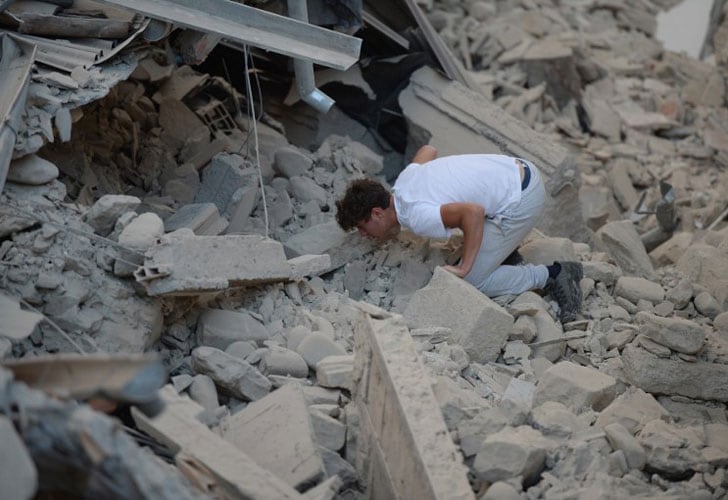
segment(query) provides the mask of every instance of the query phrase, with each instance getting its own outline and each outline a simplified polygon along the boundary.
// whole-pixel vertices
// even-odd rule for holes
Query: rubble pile
[[[409,383],[435,401],[467,473],[472,498],[724,498],[728,493],[728,227],[724,221],[728,186],[728,101],[726,91],[725,14],[714,33],[715,54],[704,62],[664,50],[655,38],[657,12],[676,2],[447,1],[419,2],[428,19],[476,83],[478,93],[573,154],[581,174],[579,197],[587,237],[580,241],[534,230],[519,250],[527,262],[582,261],[584,305],[579,320],[561,325],[555,300],[533,292],[492,300],[438,266],[457,260],[458,239],[431,242],[403,232],[382,247],[340,230],[334,221],[334,202],[352,179],[370,175],[384,179],[386,148],[352,139],[343,132],[361,127],[341,112],[329,113],[339,134],[290,139],[283,121],[265,111],[245,116],[242,94],[221,78],[166,62],[161,52],[151,49],[63,84],[42,70],[30,86],[28,109],[0,201],[0,312],[13,320],[0,327],[0,358],[13,359],[69,352],[157,352],[170,374],[160,394],[165,407],[156,412],[120,405],[111,411],[126,427],[84,405],[48,399],[2,371],[0,397],[5,407],[1,437],[17,458],[12,494],[30,499],[40,490],[82,493],[59,476],[38,440],[47,431],[70,447],[59,453],[71,457],[99,494],[243,498],[364,498],[373,493],[361,457],[378,453],[364,445],[361,402],[369,396],[361,378],[361,317],[396,318],[410,335],[427,375]],[[141,483],[138,490],[102,480],[114,472]],[[381,420],[392,419],[391,440],[399,434],[393,408],[379,408]]]

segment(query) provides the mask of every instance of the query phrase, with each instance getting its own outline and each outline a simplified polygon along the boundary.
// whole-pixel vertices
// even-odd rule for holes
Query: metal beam
[[[156,19],[160,19],[185,28],[217,34],[227,39],[258,47],[295,58],[309,60],[315,63],[341,70],[347,69],[358,60],[361,43],[361,39],[228,0],[208,0],[201,2],[194,0],[103,0],[101,1],[126,8]]]

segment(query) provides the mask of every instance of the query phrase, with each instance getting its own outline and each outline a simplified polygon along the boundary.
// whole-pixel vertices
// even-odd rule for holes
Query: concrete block
[[[273,473],[294,488],[312,484],[324,476],[324,465],[313,438],[313,429],[301,387],[294,383],[283,386],[260,400],[250,404],[244,409],[225,420],[221,425],[223,437],[229,442],[255,460],[257,464]]]
[[[539,380],[534,396],[534,405],[538,405],[548,401],[558,401],[578,413],[588,409],[600,411],[611,403],[616,396],[616,380],[612,377],[592,368],[580,366],[568,361],[562,361],[549,368]]]
[[[416,352],[414,344],[401,317],[373,318],[363,312],[355,327],[355,385],[353,397],[359,411],[359,434],[357,444],[356,467],[373,498],[474,499],[474,494],[467,480],[467,469],[448,432],[430,386],[422,381],[427,379],[426,371]]]
[[[228,348],[233,342],[242,341],[262,342],[269,339],[271,335],[267,328],[248,313],[227,310],[209,309],[203,312],[199,319],[196,332],[199,345],[213,347],[224,350]]]
[[[531,160],[542,174],[548,196],[545,209],[538,228],[552,236],[562,236],[577,241],[589,241],[589,232],[582,217],[581,204],[579,198],[580,176],[577,163],[568,151],[550,138],[535,132],[522,122],[511,116],[483,95],[470,90],[458,82],[451,81],[429,68],[425,67],[414,72],[410,79],[410,85],[399,94],[399,103],[409,124],[410,142],[407,157],[411,157],[415,150],[425,144],[432,144],[441,155],[472,153],[485,153],[506,154]]]
[[[437,326],[452,328],[451,342],[461,345],[474,362],[482,363],[496,360],[507,340],[514,322],[513,317],[504,309],[467,282],[440,268],[436,268],[430,283],[424,288],[414,293],[404,312],[404,316],[410,328],[420,328]]]

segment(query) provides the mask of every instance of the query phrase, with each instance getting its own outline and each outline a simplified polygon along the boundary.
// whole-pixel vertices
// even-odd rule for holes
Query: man
[[[556,262],[551,265],[509,265],[517,253],[516,248],[536,224],[542,213],[545,202],[545,190],[539,173],[534,165],[524,160],[503,155],[483,154],[456,155],[437,158],[437,152],[433,146],[422,146],[411,162],[400,174],[391,193],[379,182],[368,179],[359,179],[350,183],[344,196],[336,202],[338,224],[345,230],[357,228],[362,235],[382,241],[396,233],[403,227],[423,237],[444,238],[450,236],[452,228],[459,228],[463,235],[461,260],[455,265],[443,266],[446,270],[466,280],[490,297],[508,294],[519,294],[532,289],[546,289],[558,301],[562,323],[574,320],[581,307],[582,295],[579,283],[583,276],[583,268],[579,262]]]

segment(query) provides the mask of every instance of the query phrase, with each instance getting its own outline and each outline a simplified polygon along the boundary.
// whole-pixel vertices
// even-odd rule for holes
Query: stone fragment
[[[531,89],[542,82],[546,82],[546,90],[555,100],[561,110],[570,100],[581,101],[581,79],[577,71],[572,49],[553,40],[545,40],[534,44],[527,50],[523,57],[523,62],[528,80],[528,85]]]
[[[640,277],[624,276],[619,278],[616,284],[614,292],[617,296],[623,297],[635,304],[642,299],[647,300],[653,303],[659,303],[664,299],[665,293],[661,285],[652,281]]]
[[[287,146],[277,150],[274,155],[273,169],[277,174],[289,179],[296,176],[306,175],[311,168],[313,163],[312,159],[297,148]]]
[[[211,203],[193,203],[185,205],[178,210],[164,221],[164,228],[166,232],[171,232],[183,228],[190,228],[195,234],[202,235],[210,234],[209,230],[220,217],[218,210],[215,204]]]
[[[354,233],[346,233],[333,221],[315,225],[296,234],[287,239],[284,244],[286,255],[290,258],[308,254],[329,254],[331,259],[331,269],[336,269],[349,262],[354,261],[373,249],[373,244]]]
[[[485,494],[480,498],[483,500],[520,500],[522,497],[518,490],[509,483],[502,481],[497,481],[489,486]]]
[[[675,234],[669,239],[652,250],[649,255],[654,264],[659,267],[675,264],[685,252],[692,242],[693,234],[686,232],[680,232]]]
[[[303,357],[296,352],[279,346],[272,346],[262,355],[259,368],[265,375],[276,375],[289,376],[297,378],[304,378],[308,376],[309,367]]]
[[[266,327],[246,312],[214,309],[206,309],[199,318],[196,332],[199,345],[213,347],[224,350],[233,343],[240,341],[261,342],[270,338],[270,333]]]
[[[633,435],[639,432],[646,423],[651,420],[658,419],[667,418],[669,414],[667,410],[650,394],[636,387],[628,387],[626,391],[618,396],[615,400],[600,413],[595,423],[595,426],[602,429],[612,423],[618,423],[627,429],[629,433]]]
[[[404,316],[410,328],[417,328],[438,326],[451,328],[453,333],[450,341],[463,347],[473,362],[495,361],[506,342],[514,321],[509,313],[467,282],[438,267],[428,285],[414,293],[404,312]]]
[[[258,401],[252,403],[223,422],[221,429],[225,439],[247,454],[261,466],[270,471],[295,488],[314,483],[324,475],[324,465],[320,454],[314,442],[313,426],[301,388],[295,383],[285,385]]]
[[[234,357],[216,348],[201,346],[192,351],[192,368],[199,373],[209,375],[217,385],[225,390],[235,397],[245,400],[254,401],[262,398],[270,392],[272,383],[254,367],[245,361]]]
[[[648,279],[655,279],[654,269],[633,223],[628,220],[607,223],[596,233],[607,248],[611,256],[622,270],[628,275],[639,276]]]
[[[585,277],[590,278],[597,282],[601,282],[608,286],[613,286],[623,274],[621,269],[615,265],[599,261],[587,261],[582,263]]]
[[[637,203],[639,199],[639,195],[633,185],[629,173],[629,164],[623,161],[617,160],[610,168],[607,176],[615,197],[623,211],[630,211],[636,208]]]
[[[255,169],[247,165],[244,158],[236,154],[219,153],[212,160],[202,171],[202,183],[194,199],[195,203],[214,203],[222,216],[231,214],[235,205],[233,198],[236,192],[241,189],[246,190],[252,190],[257,193],[258,179]],[[240,196],[238,201],[243,200]]]
[[[718,302],[710,293],[704,291],[695,296],[694,301],[695,308],[702,314],[712,319],[714,318],[724,310]]]
[[[257,348],[255,342],[249,341],[235,341],[225,348],[225,352],[231,355],[240,359],[245,359],[249,355],[254,352]]]
[[[676,267],[687,279],[704,287],[708,290],[723,308],[728,304],[728,253],[715,247],[703,244],[693,244],[689,248],[677,262]]]
[[[531,413],[531,425],[547,437],[564,438],[568,438],[573,435],[576,431],[582,430],[583,426],[576,415],[562,403],[554,401],[547,401],[542,404],[534,408]]]
[[[346,437],[346,426],[338,420],[318,410],[309,410],[310,417],[314,432],[315,440],[318,446],[334,451],[338,451],[344,446]]]
[[[112,230],[117,219],[123,214],[127,212],[133,211],[141,204],[141,200],[137,197],[124,195],[104,195],[92,205],[85,215],[86,222],[94,228],[95,232],[103,236],[108,235]]]
[[[331,388],[339,388],[351,390],[352,386],[352,375],[354,367],[354,355],[335,355],[322,358],[316,365],[316,375],[318,385]]]
[[[534,397],[534,406],[549,401],[558,401],[578,413],[588,409],[600,411],[610,404],[616,396],[616,380],[612,377],[592,368],[580,366],[568,361],[562,361],[548,369],[539,380]]]
[[[316,370],[318,363],[323,359],[329,356],[346,355],[345,349],[338,344],[326,334],[319,332],[313,332],[302,339],[295,348],[295,351],[302,356],[310,368]]]
[[[554,237],[548,238],[544,237],[535,239],[521,246],[517,249],[527,263],[550,265],[557,261],[575,261],[577,258],[573,242],[567,238],[558,238]]]
[[[320,275],[331,269],[331,257],[326,254],[321,255],[303,255],[289,259],[288,263],[290,267],[291,275],[291,280],[299,280],[308,277]]]
[[[675,309],[684,309],[690,302],[693,296],[694,291],[692,283],[688,279],[683,279],[674,287],[667,292],[666,299],[674,304]]]
[[[621,356],[624,367],[624,372],[629,382],[646,391],[655,394],[679,395],[704,400],[728,401],[728,365],[703,362],[688,362],[659,358],[643,349],[630,344],[625,347]]]
[[[645,312],[639,312],[635,318],[638,325],[640,325],[639,332],[652,340],[664,346],[676,351],[688,354],[695,354],[702,348],[705,342],[705,332],[700,325],[690,320],[679,318],[664,318]]]
[[[214,381],[208,375],[197,374],[192,379],[189,389],[190,398],[207,410],[212,411],[218,408],[219,404],[217,390]]]
[[[528,426],[520,426],[515,428],[507,427],[486,438],[473,463],[472,470],[477,477],[485,481],[492,482],[520,477],[523,484],[531,484],[543,468],[545,462],[547,449],[542,436],[538,431]]]
[[[613,449],[623,451],[629,467],[634,469],[641,470],[644,466],[646,462],[646,454],[644,449],[636,438],[621,424],[614,422],[604,427],[606,437]]]
[[[650,469],[669,476],[683,474],[687,471],[693,470],[700,464],[705,462],[703,455],[699,451],[704,445],[703,432],[690,427],[682,428],[660,420],[653,420],[646,423],[638,438],[646,453],[646,465]]]
[[[328,201],[329,195],[327,191],[315,182],[312,178],[304,176],[295,176],[290,179],[290,186],[289,184],[290,193],[293,197],[295,199],[302,203],[310,202],[313,201],[321,208],[328,206]]]

